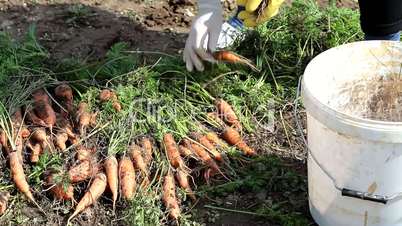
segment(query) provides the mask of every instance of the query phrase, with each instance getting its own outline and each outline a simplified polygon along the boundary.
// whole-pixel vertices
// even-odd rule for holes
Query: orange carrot
[[[203,147],[196,143],[192,142],[191,143],[190,150],[194,151],[194,152],[204,163],[205,164],[216,172],[220,172],[220,170],[217,164],[205,150]]]
[[[76,149],[76,157],[78,161],[92,160],[93,155],[96,151],[96,149],[94,146],[92,149],[85,147],[81,145],[79,145]]]
[[[47,104],[44,102],[36,102],[35,105],[35,113],[38,117],[44,121],[48,128],[49,127],[53,127],[56,121],[56,116],[54,111],[51,105]]]
[[[66,143],[68,139],[68,134],[64,132],[60,132],[56,134],[55,143],[56,147],[60,149],[61,150],[65,150],[66,148]]]
[[[15,124],[21,125],[23,120],[22,119],[22,113],[20,108],[18,108],[14,113],[12,116],[12,122]]]
[[[113,91],[108,89],[104,89],[100,91],[99,98],[101,102],[106,102],[110,100],[114,100],[118,98],[117,97]]]
[[[15,148],[15,150],[18,154],[21,161],[22,163],[23,161],[23,154],[24,144],[22,138],[17,136],[15,140],[14,139],[15,145],[16,150]]]
[[[259,71],[253,64],[251,61],[241,56],[230,51],[224,50],[219,50],[221,51],[216,51],[213,53],[213,57],[218,61],[220,61],[230,63],[235,63],[244,64],[248,66],[252,69],[256,71]]]
[[[46,132],[44,128],[38,128],[34,130],[31,137],[33,140],[39,143],[46,143],[47,141],[47,137]]]
[[[214,145],[208,140],[206,136],[200,134],[192,131],[191,136],[194,138],[203,146],[211,153],[216,161],[223,161],[221,153],[217,151]]]
[[[0,132],[0,143],[3,149],[8,153],[11,151],[9,146],[8,145],[8,141],[6,133],[2,130]]]
[[[46,132],[44,128],[38,128],[34,130],[31,136],[31,138],[34,142],[35,141],[41,145],[42,149],[44,149],[46,148],[48,144]]]
[[[19,191],[20,191],[31,201],[35,203],[34,197],[33,196],[30,190],[29,184],[27,182],[24,172],[22,164],[22,160],[20,158],[18,153],[16,152],[10,152],[9,155],[9,160],[10,166],[11,176],[15,184]]]
[[[141,148],[135,144],[131,144],[133,145],[130,145],[129,153],[134,163],[134,166],[135,168],[140,170],[144,176],[145,177],[147,177],[149,173],[148,172],[146,164],[141,154]]]
[[[24,124],[22,117],[21,109],[19,107],[12,116],[12,119],[13,125],[15,128],[19,133],[17,136],[19,136],[23,139],[25,139],[30,136],[30,132],[26,127]]]
[[[181,156],[185,158],[190,157],[194,157],[193,152],[188,148],[182,145],[179,145],[179,151]]]
[[[40,89],[36,90],[36,91],[32,93],[32,95],[34,102],[38,102],[42,101],[49,104],[51,103],[50,100],[50,99],[46,92],[42,89]]]
[[[222,138],[231,145],[233,145],[242,150],[245,155],[254,156],[256,155],[256,152],[252,148],[248,146],[244,140],[242,138],[238,131],[230,127],[227,127],[223,132],[222,134]]]
[[[238,56],[232,52],[231,51],[221,50],[222,51],[217,51],[213,53],[214,58],[219,61],[226,61],[232,63],[237,63],[242,62],[242,59]]]
[[[5,134],[4,130],[0,130],[0,144],[3,146],[7,146],[8,144],[6,133]]]
[[[180,215],[180,210],[178,202],[176,195],[175,186],[175,182],[173,177],[169,171],[168,173],[164,179],[163,190],[163,194],[162,198],[167,210],[168,210],[169,214],[169,216],[173,219],[177,221]]]
[[[106,172],[107,179],[109,188],[112,193],[113,199],[113,209],[115,209],[115,205],[118,195],[118,163],[116,157],[113,155],[107,158],[104,163],[104,167]]]
[[[181,157],[179,152],[177,148],[177,145],[174,139],[172,134],[168,133],[166,133],[163,138],[164,148],[165,148],[166,154],[172,167],[177,168],[181,168],[185,166],[183,159]]]
[[[105,191],[107,182],[106,175],[102,173],[98,173],[100,174],[97,174],[88,190],[81,199],[77,205],[75,210],[73,214],[69,217],[68,222],[86,208],[95,203],[97,200],[104,192]]]
[[[176,179],[181,187],[182,188],[183,188],[189,197],[194,201],[196,201],[196,198],[193,191],[192,190],[189,183],[188,178],[189,175],[184,171],[180,169],[178,169],[175,176],[176,176]]]
[[[90,116],[90,125],[92,126],[96,126],[97,123],[96,120],[98,113],[99,112],[94,112],[96,113],[91,113]]]
[[[9,192],[0,192],[0,217],[5,212],[7,208],[8,200],[10,196]]]
[[[39,143],[33,144],[29,141],[28,141],[26,145],[31,151],[30,161],[33,163],[35,163],[39,161],[39,157],[41,153],[42,155],[43,150],[41,145]]]
[[[61,100],[69,102],[72,102],[73,100],[73,92],[70,86],[66,84],[61,84],[56,87],[54,91],[55,92],[55,96]]]
[[[144,151],[144,158],[147,164],[147,165],[151,162],[153,153],[153,147],[152,143],[150,139],[146,137],[143,137],[142,142],[142,147]]]
[[[88,111],[88,104],[84,102],[82,102],[78,105],[77,116],[77,121],[79,125],[79,129],[81,134],[84,134],[86,127],[88,127],[90,125],[91,119],[91,115]]]
[[[114,91],[108,89],[104,89],[100,92],[99,97],[100,101],[103,102],[112,101],[112,106],[117,112],[121,111],[122,108],[120,102],[119,104],[117,96]]]
[[[98,166],[97,166],[89,161],[87,160],[85,160],[69,169],[68,173],[70,181],[73,183],[84,181],[96,175],[98,171]]]
[[[34,113],[33,109],[29,108],[28,108],[26,112],[26,116],[28,121],[30,121],[33,125],[42,126],[46,127],[47,126],[45,122],[41,119]]]
[[[211,157],[204,149],[203,147],[196,143],[188,141],[189,140],[185,139],[185,143],[189,149],[193,151],[199,158],[208,168],[205,172],[204,175],[205,179],[209,184],[209,178],[217,173],[222,173],[220,174],[224,175],[217,164]]]
[[[74,187],[70,184],[64,184],[61,182],[57,183],[55,180],[54,175],[49,175],[46,180],[48,186],[51,186],[51,191],[53,195],[56,199],[63,200],[72,200],[74,195]]]
[[[61,132],[65,132],[70,137],[74,137],[76,136],[73,131],[73,127],[71,125],[70,121],[62,117],[56,117],[56,125]]]
[[[123,157],[120,159],[119,166],[119,178],[121,189],[122,195],[125,199],[130,200],[133,198],[136,188],[136,181],[135,170],[132,161],[127,157]]]
[[[224,123],[223,121],[218,114],[219,113],[214,112],[210,112],[208,113],[207,114],[208,119],[213,121],[213,122],[217,124],[217,125],[212,124],[212,126],[218,126],[219,128],[224,127],[226,127],[225,121]]]
[[[228,147],[228,145],[221,139],[219,137],[216,133],[212,131],[208,131],[205,136],[206,136],[207,139],[214,145],[218,147],[223,149],[227,149]]]
[[[122,107],[120,103],[116,101],[112,103],[112,105],[113,109],[117,112],[120,112],[122,109]]]
[[[56,98],[57,98],[61,101],[61,105],[64,107],[67,112],[62,112],[63,115],[66,116],[73,111],[73,92],[70,86],[66,84],[62,84],[58,86],[57,86],[54,91],[55,93]]]
[[[241,124],[233,109],[227,102],[222,99],[216,99],[215,101],[215,105],[217,109],[218,114],[230,125],[235,127],[237,129],[241,130],[242,128]]]
[[[77,145],[79,141],[79,138],[77,137],[71,137],[70,136],[69,141],[72,143],[70,144]]]
[[[26,127],[22,127],[20,131],[19,137],[20,135],[22,139],[25,139],[29,137],[31,133]]]

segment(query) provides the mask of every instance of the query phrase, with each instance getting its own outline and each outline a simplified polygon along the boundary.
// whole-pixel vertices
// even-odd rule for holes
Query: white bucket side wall
[[[309,148],[316,158],[336,180],[339,186],[360,191],[370,191],[380,195],[391,195],[402,192],[402,123],[390,123],[363,119],[344,114],[331,108],[330,101],[339,89],[341,84],[358,79],[384,75],[401,70],[402,62],[402,44],[394,42],[388,42],[373,41],[347,44],[327,51],[312,60],[306,69],[303,80],[303,98],[308,115],[307,127]],[[318,166],[310,156],[308,162],[308,179],[310,208],[313,217],[320,226],[402,226],[402,200],[395,200],[385,205],[379,203],[342,196],[340,191],[335,188],[332,181]]]
[[[312,117],[308,114],[308,130],[309,136],[308,140],[310,149],[316,158],[336,180],[339,186],[360,191],[367,191],[376,187],[373,194],[390,195],[402,191],[402,173],[398,179],[399,174],[394,172],[402,172],[402,157],[400,156],[402,148],[402,144],[387,144],[356,139],[334,132]],[[317,223],[322,226],[349,226],[353,225],[372,226],[391,226],[402,225],[402,202],[398,201],[386,205],[348,197],[342,197],[340,191],[335,188],[333,182],[319,167],[310,156],[308,159],[308,173],[309,195],[310,205],[312,214]]]

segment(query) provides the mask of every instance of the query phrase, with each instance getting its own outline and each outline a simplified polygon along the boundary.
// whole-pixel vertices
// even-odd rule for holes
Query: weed
[[[87,23],[86,19],[91,16],[93,15],[93,14],[88,7],[82,4],[76,4],[69,6],[67,13],[68,12],[66,23],[69,24],[75,25],[78,24],[87,24]]]
[[[29,180],[38,186],[43,185],[43,178],[44,180],[43,174],[51,169],[54,169],[61,168],[62,164],[62,159],[57,155],[53,155],[47,152],[46,152],[40,156],[39,160],[33,168],[28,176]]]
[[[281,98],[294,97],[294,91],[298,78],[302,74],[307,63],[315,56],[325,50],[345,43],[357,40],[362,40],[363,36],[359,23],[359,13],[350,9],[344,8],[328,7],[324,9],[320,9],[315,1],[296,0],[292,2],[292,6],[286,6],[282,9],[280,14],[265,24],[260,26],[254,31],[249,31],[244,41],[239,42],[236,48],[238,52],[247,57],[255,60],[258,67],[262,69],[260,75],[266,77],[268,81],[274,85],[274,94]]]

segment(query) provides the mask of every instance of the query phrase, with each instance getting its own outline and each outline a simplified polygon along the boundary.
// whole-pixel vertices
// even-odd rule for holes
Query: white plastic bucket
[[[310,210],[315,221],[321,226],[402,226],[402,122],[388,122],[365,119],[343,113],[339,111],[330,104],[340,85],[363,78],[379,76],[387,76],[390,72],[401,73],[402,61],[402,46],[400,42],[377,41],[368,41],[347,44],[325,51],[311,61],[305,71],[302,83],[302,92],[303,102],[307,112],[307,126],[309,155],[308,160],[308,183]]]

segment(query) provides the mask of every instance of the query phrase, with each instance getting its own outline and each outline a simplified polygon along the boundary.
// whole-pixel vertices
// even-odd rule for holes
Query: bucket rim
[[[316,98],[308,88],[306,84],[306,76],[319,59],[328,55],[335,51],[339,51],[339,49],[348,48],[364,43],[373,46],[383,43],[402,50],[402,43],[393,41],[358,41],[360,42],[347,43],[334,48],[329,49],[319,54],[313,59],[310,61],[305,70],[301,82],[301,93],[306,112],[313,116],[325,125],[345,134],[362,137],[362,138],[383,141],[385,140],[389,142],[402,142],[402,121],[388,121],[365,118],[345,113]],[[366,136],[368,131],[369,133],[374,130],[381,131],[383,135],[380,135]],[[385,133],[389,137],[383,137]]]

